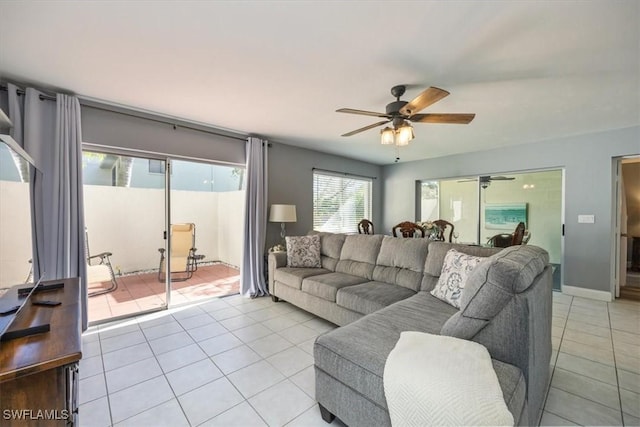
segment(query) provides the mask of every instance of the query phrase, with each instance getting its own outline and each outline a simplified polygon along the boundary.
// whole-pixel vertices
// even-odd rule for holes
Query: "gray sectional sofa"
[[[418,331],[451,336],[476,341],[488,348],[508,408],[519,426],[538,423],[548,383],[551,352],[551,329],[552,283],[547,251],[534,246],[514,246],[503,250],[417,239],[407,239],[378,235],[351,235],[320,233],[322,268],[288,268],[286,252],[269,254],[269,289],[274,300],[282,299],[342,327],[319,336],[314,346],[316,381],[316,396],[325,422],[337,416],[349,426],[391,425],[383,385],[383,372],[387,357],[397,342],[402,331]],[[468,254],[487,258],[472,271],[461,298],[461,309],[456,308],[429,294],[438,281],[446,253],[452,248]],[[429,363],[429,354],[423,360],[415,363]]]

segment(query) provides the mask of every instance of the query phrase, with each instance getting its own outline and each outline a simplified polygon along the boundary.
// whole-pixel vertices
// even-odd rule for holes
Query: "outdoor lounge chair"
[[[171,259],[170,257],[171,281],[184,281],[190,279],[197,268],[197,262],[202,260],[205,256],[196,254],[195,241],[195,224],[191,223],[186,223],[182,224],[172,224],[170,229]],[[158,280],[163,283],[166,277],[165,248],[158,248],[161,255],[158,276]]]
[[[85,247],[87,262],[87,284],[111,282],[108,288],[95,291],[88,294],[89,297],[97,296],[117,290],[118,285],[110,260],[111,252],[104,252],[94,255],[90,255],[89,242],[87,229],[85,227]]]

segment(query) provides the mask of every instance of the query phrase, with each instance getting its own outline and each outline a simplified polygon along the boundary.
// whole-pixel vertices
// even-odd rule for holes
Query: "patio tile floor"
[[[89,298],[88,310],[89,322],[103,321],[114,317],[132,314],[162,307],[166,304],[165,284],[158,281],[157,273],[143,273],[117,277],[118,287],[115,291],[102,295]],[[193,302],[208,298],[224,296],[239,293],[239,269],[221,263],[200,266],[189,280],[178,282],[172,282],[171,305]],[[89,292],[108,287],[110,283],[90,283]]]

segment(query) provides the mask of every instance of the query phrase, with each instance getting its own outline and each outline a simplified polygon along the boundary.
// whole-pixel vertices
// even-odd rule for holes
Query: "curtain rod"
[[[377,177],[373,177],[355,174],[348,173],[344,172],[335,171],[324,169],[314,167],[313,166],[312,171],[316,171],[325,172],[333,174],[346,176],[350,176],[369,179],[373,180],[377,179]]]
[[[153,114],[149,113],[134,114],[121,110],[117,107],[113,108],[109,108],[109,106],[103,106],[96,102],[91,100],[86,100],[79,98],[81,105],[91,108],[141,119],[173,126],[174,130],[178,128],[178,127],[192,130],[241,141],[247,141],[246,137],[234,136],[210,130],[203,128],[181,124],[176,124],[168,118],[157,117],[157,118],[147,116]]]
[[[39,97],[40,100],[44,100],[55,101],[58,99],[54,96],[52,96],[40,94]],[[21,89],[17,89],[16,91],[17,95],[21,96],[25,95],[25,91]],[[4,85],[0,85],[0,90],[4,91],[8,91],[8,86]]]
[[[100,106],[93,102],[87,103],[82,98],[78,98],[81,104],[92,108],[115,113],[143,119],[160,123],[172,125],[175,130],[178,127],[211,134],[241,141],[246,141],[246,138],[227,135],[227,134],[215,132],[192,126],[174,123],[168,119],[165,120],[152,118],[128,113],[114,109]],[[38,99],[45,100],[56,101],[56,97],[40,94]],[[17,89],[16,92],[19,96],[23,96],[26,92],[21,89]],[[0,85],[0,90],[4,91],[8,91],[8,86],[4,85]]]

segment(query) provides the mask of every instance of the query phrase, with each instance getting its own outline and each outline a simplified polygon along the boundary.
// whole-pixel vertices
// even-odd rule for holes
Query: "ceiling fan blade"
[[[400,113],[406,115],[410,116],[420,111],[430,105],[449,95],[449,92],[435,87],[429,87],[421,93],[415,98],[400,109]]]
[[[353,114],[364,115],[369,116],[380,117],[391,118],[388,114],[355,109],[347,108],[342,108],[335,111],[337,112]]]
[[[340,136],[346,137],[351,136],[356,134],[379,126],[387,123],[391,121],[389,120],[385,120],[359,129],[346,133]]]
[[[493,180],[505,181],[508,180],[515,180],[515,177],[496,176],[492,176],[488,179]]]
[[[411,122],[430,123],[462,124],[467,124],[471,122],[474,118],[476,114],[470,113],[434,113],[430,114],[429,113],[425,114],[415,114],[408,118]]]

